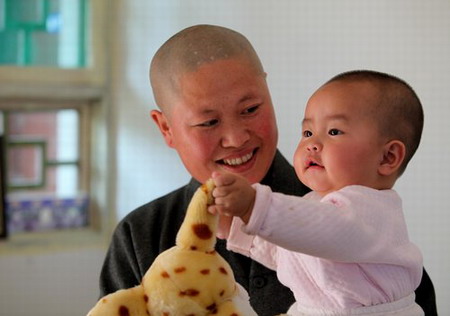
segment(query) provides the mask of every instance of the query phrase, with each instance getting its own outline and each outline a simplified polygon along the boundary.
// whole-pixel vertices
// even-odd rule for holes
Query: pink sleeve
[[[255,206],[249,224],[243,228],[245,233],[249,235],[256,235],[269,242],[289,250],[340,262],[383,263],[409,266],[416,263],[421,254],[417,247],[409,241],[401,205],[401,201],[395,191],[389,190],[380,191],[360,186],[351,186],[330,194],[319,200],[314,200],[272,192],[269,187],[255,183],[256,195]]]
[[[266,266],[268,269],[276,270],[277,262],[277,247],[269,242],[257,236],[246,234],[244,230],[245,225],[239,218],[235,217],[232,223],[227,241],[227,249],[241,254],[251,258]]]

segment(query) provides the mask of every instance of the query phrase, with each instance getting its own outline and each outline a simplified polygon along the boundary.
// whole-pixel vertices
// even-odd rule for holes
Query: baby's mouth
[[[249,161],[254,156],[254,152],[256,151],[253,151],[249,153],[240,157],[219,160],[218,163],[219,163],[230,166],[238,166],[243,164]]]
[[[309,160],[306,164],[306,168],[315,167],[322,167],[322,168],[324,167],[320,164],[312,160]]]

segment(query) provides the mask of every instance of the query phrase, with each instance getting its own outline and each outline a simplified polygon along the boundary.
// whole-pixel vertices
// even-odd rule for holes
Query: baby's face
[[[302,126],[302,136],[294,156],[294,166],[299,179],[313,190],[323,195],[338,190],[347,185],[363,185],[375,188],[380,188],[380,177],[378,168],[383,158],[385,140],[380,137],[373,105],[377,98],[373,87],[366,83],[360,83],[332,82],[320,88],[308,101]]]

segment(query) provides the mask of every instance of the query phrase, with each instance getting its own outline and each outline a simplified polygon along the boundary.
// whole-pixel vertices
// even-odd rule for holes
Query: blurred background
[[[371,69],[391,73],[407,81],[421,98],[425,113],[425,127],[421,145],[409,168],[395,186],[403,197],[410,238],[423,250],[425,266],[435,284],[439,315],[450,315],[450,228],[450,165],[450,130],[448,122],[450,115],[450,2],[446,0],[424,1],[419,0],[375,1],[345,0],[284,0],[211,1],[203,0],[116,1],[96,0],[0,0],[0,128],[2,151],[1,190],[6,198],[0,210],[0,314],[9,316],[30,315],[85,315],[98,299],[98,279],[103,259],[113,230],[118,221],[135,208],[186,183],[189,178],[175,152],[167,147],[148,114],[155,106],[148,79],[149,61],[161,44],[179,30],[194,24],[217,24],[242,32],[253,43],[265,67],[279,126],[279,149],[291,162],[300,134],[300,122],[307,99],[318,87],[335,74],[354,69]]]

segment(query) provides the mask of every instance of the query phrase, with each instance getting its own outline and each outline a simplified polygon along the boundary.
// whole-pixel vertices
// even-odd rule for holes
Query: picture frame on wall
[[[0,239],[3,239],[7,237],[6,213],[5,191],[6,193],[5,181],[6,177],[5,172],[6,172],[5,167],[5,156],[4,140],[3,135],[0,135]]]

